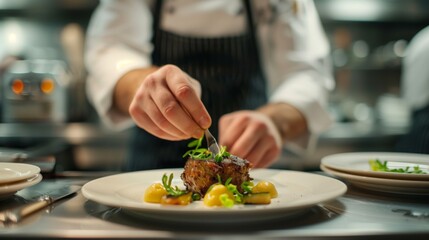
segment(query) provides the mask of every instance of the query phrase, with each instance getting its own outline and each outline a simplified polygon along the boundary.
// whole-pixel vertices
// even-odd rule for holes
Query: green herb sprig
[[[247,194],[251,193],[251,188],[254,184],[251,182],[246,181],[241,184],[242,189],[244,185],[245,188],[244,193],[240,193],[237,188],[237,186],[231,183],[232,179],[233,178],[229,178],[224,182],[226,183],[222,183],[222,179],[221,179],[220,175],[217,175],[218,180],[219,184],[220,184],[224,185],[227,189],[234,197],[234,199],[230,199],[226,193],[225,196],[221,196],[220,200],[223,206],[228,208],[233,206],[233,205],[237,203],[240,204],[244,202],[244,196]],[[210,190],[211,189],[207,190],[210,191]]]
[[[383,161],[383,162],[378,159],[370,159],[369,162],[370,166],[373,171],[388,172],[399,173],[403,173],[422,174],[427,174],[418,166],[413,166],[412,168],[408,166],[404,168],[389,168],[387,165],[388,162],[387,161]]]
[[[162,179],[162,183],[164,187],[168,194],[169,195],[176,197],[178,197],[187,193],[189,193],[185,190],[183,190],[179,189],[176,185],[175,187],[171,186],[173,177],[173,173],[171,173],[169,177],[165,174],[163,175]]]
[[[219,153],[214,156],[212,152],[206,148],[201,147],[204,135],[200,138],[192,141],[186,145],[190,148],[194,148],[187,151],[182,157],[186,157],[188,156],[192,158],[193,159],[197,159],[206,160],[213,159],[218,163],[219,163],[225,158],[229,157],[230,153],[226,151],[226,147],[225,146],[221,146]]]

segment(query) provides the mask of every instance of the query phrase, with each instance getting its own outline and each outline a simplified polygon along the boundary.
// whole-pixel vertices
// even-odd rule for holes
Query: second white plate
[[[321,165],[332,169],[355,175],[383,178],[392,179],[414,180],[429,181],[429,155],[423,154],[402,153],[384,152],[356,152],[354,153],[343,153],[330,155],[322,158]],[[411,167],[418,166],[427,174],[396,173],[392,172],[380,172],[371,170],[369,163],[370,159],[377,159],[388,162],[388,167],[395,168],[404,168],[407,166]]]
[[[43,178],[41,174],[36,174],[34,176],[24,180],[18,181],[11,183],[1,184],[0,187],[0,199],[4,199],[9,197],[13,195],[18,191],[24,189],[24,188],[32,186],[40,182]]]
[[[32,177],[40,172],[40,168],[37,166],[29,164],[19,163],[6,163],[0,162],[0,184],[13,182],[23,180]]]
[[[359,187],[374,191],[381,192],[400,194],[426,195],[429,195],[429,182],[425,181],[404,180],[398,179],[392,179],[378,178],[365,176],[355,175],[335,170],[322,165],[321,169],[325,172],[343,179],[358,187]]]

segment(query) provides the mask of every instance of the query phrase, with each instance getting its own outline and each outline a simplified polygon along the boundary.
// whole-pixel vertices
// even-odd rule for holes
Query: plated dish
[[[274,183],[278,191],[278,196],[269,205],[236,205],[231,208],[209,207],[204,206],[200,200],[185,206],[173,206],[148,203],[143,201],[143,195],[148,186],[155,182],[159,182],[163,175],[173,173],[175,177],[173,181],[174,185],[183,186],[180,176],[184,169],[160,169],[119,174],[96,179],[85,184],[82,189],[83,195],[88,199],[108,206],[119,207],[132,214],[153,219],[186,222],[224,223],[241,221],[246,222],[262,221],[292,215],[323,202],[337,198],[346,192],[347,188],[345,184],[338,180],[328,177],[315,174],[301,172],[269,169],[259,169],[251,170],[250,174],[255,181],[264,180]]]
[[[400,194],[427,195],[429,195],[429,181],[418,181],[412,180],[394,179],[373,177],[357,175],[339,171],[330,168],[323,165],[321,165],[321,169],[325,172],[330,174],[344,179],[356,186],[359,187],[374,191],[381,192]]]
[[[330,155],[321,159],[321,166],[334,170],[354,175],[373,177],[378,178],[423,181],[429,181],[429,155],[421,154],[404,153],[382,152],[358,152],[354,153],[345,153]],[[387,161],[390,168],[401,168],[418,166],[425,174],[401,173],[372,171],[368,161],[374,159],[378,159],[381,161]]]

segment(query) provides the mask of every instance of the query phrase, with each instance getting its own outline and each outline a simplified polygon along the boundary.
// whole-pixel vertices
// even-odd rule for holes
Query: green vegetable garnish
[[[381,162],[379,159],[370,159],[369,162],[370,166],[373,171],[388,172],[399,173],[403,173],[422,174],[427,174],[422,170],[421,170],[419,166],[415,166],[411,168],[408,166],[404,168],[389,168],[387,165],[388,162],[386,161]]]
[[[173,173],[171,173],[169,177],[165,174],[163,175],[162,179],[162,183],[165,189],[170,196],[178,197],[187,193],[189,193],[185,190],[182,190],[177,187],[178,186],[172,187],[171,185],[173,177]]]
[[[253,182],[248,181],[244,181],[241,185],[241,187],[244,191],[246,193],[251,193],[252,191],[253,186],[254,186]]]
[[[186,145],[191,148],[194,147],[196,148],[192,149],[191,149],[184,153],[182,157],[186,157],[189,156],[193,159],[197,159],[206,160],[213,159],[218,163],[219,163],[225,158],[229,157],[230,153],[226,151],[226,147],[221,145],[220,152],[214,156],[212,152],[206,148],[201,147],[202,142],[204,135],[200,138],[192,141]]]
[[[198,193],[193,193],[192,196],[191,195],[193,201],[196,201],[201,200],[201,195]]]
[[[233,207],[234,204],[234,200],[231,199],[228,195],[229,194],[224,193],[219,196],[220,200],[220,201],[224,207],[228,207],[229,208]]]
[[[238,191],[237,186],[233,184],[231,184],[232,178],[228,178],[225,182],[224,184],[222,183],[220,175],[217,175],[217,176],[219,183],[224,185],[227,189],[234,197],[234,199],[230,199],[227,194],[225,194],[232,202],[232,206],[230,201],[228,201],[222,199],[222,195],[220,196],[221,198],[220,200],[223,206],[227,207],[231,207],[236,203],[243,203],[243,199],[244,195]],[[207,190],[210,191],[210,190],[211,189]]]

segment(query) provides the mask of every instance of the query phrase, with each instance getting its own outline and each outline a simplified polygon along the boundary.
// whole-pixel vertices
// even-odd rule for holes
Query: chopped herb
[[[228,178],[225,182],[224,184],[222,183],[220,175],[217,175],[219,183],[224,185],[230,193],[234,196],[233,203],[243,203],[243,194],[239,192],[236,185],[232,184],[231,185],[232,178]]]
[[[219,198],[220,201],[224,207],[228,207],[229,208],[233,207],[234,203],[234,200],[233,200],[229,197],[227,193],[224,193],[220,195]]]
[[[186,157],[188,156],[193,159],[197,159],[204,160],[214,159],[217,163],[219,163],[225,158],[229,157],[230,153],[226,151],[226,147],[221,145],[220,152],[214,156],[213,155],[213,154],[209,149],[201,147],[202,141],[204,136],[201,137],[201,138],[191,141],[187,146],[195,149],[191,149],[184,153],[182,157]]]
[[[178,186],[172,187],[171,185],[173,177],[173,173],[171,173],[169,177],[165,174],[163,175],[162,179],[162,183],[164,187],[168,194],[168,195],[176,197],[183,195],[189,192],[185,191],[187,190],[182,190],[177,187]]]
[[[388,162],[386,161],[381,162],[379,159],[371,159],[373,160],[369,160],[369,162],[370,166],[373,171],[388,172],[399,173],[403,173],[422,174],[427,174],[422,170],[421,170],[419,166],[413,166],[412,168],[408,166],[404,168],[389,168],[387,165]]]
[[[254,185],[253,186],[253,182],[249,181],[244,181],[241,185],[241,187],[244,191],[246,193],[251,193],[252,191],[252,189]]]

